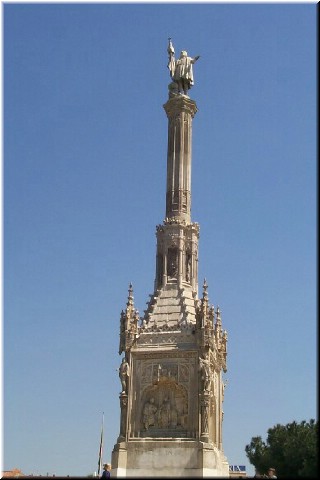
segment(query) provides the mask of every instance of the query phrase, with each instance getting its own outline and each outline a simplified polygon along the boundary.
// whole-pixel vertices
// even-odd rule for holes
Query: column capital
[[[189,113],[193,118],[197,111],[197,106],[195,101],[190,99],[189,97],[185,95],[177,94],[177,95],[169,99],[166,104],[162,105],[165,110],[168,118],[171,118],[180,113],[183,112]]]

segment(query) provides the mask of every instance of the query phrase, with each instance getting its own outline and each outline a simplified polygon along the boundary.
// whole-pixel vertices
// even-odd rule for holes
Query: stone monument
[[[168,118],[167,183],[166,196],[166,216],[162,224],[156,227],[157,244],[154,291],[141,318],[134,305],[133,289],[130,283],[126,309],[121,312],[119,354],[123,356],[119,371],[121,383],[120,404],[120,433],[112,453],[112,477],[188,477],[229,476],[229,466],[222,447],[223,398],[225,384],[221,375],[226,371],[227,333],[222,327],[220,310],[209,304],[207,282],[203,282],[202,297],[198,298],[198,255],[199,225],[191,221],[191,156],[192,120],[197,111],[196,103],[187,96],[194,80],[192,66],[199,57],[190,58],[184,50],[177,61],[174,57],[174,49],[170,38],[168,51],[169,59],[168,67],[173,81],[169,86],[169,98],[164,108]]]

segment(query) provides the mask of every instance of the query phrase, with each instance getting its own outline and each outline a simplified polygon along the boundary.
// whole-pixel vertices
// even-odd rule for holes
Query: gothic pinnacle
[[[132,284],[130,281],[128,292],[128,296],[126,312],[130,314],[134,309],[134,305],[133,288]],[[129,311],[130,309],[130,313]]]
[[[204,299],[207,303],[208,301],[208,294],[207,289],[208,291],[208,285],[206,281],[206,279],[204,279],[203,288],[203,301]]]
[[[221,319],[220,310],[219,306],[217,306],[216,313],[215,334],[219,344],[220,341],[222,336],[223,331],[222,328],[222,324]]]
[[[208,311],[208,295],[207,291],[208,287],[206,280],[207,279],[204,279],[203,288],[203,293],[201,302],[203,315],[206,316]]]

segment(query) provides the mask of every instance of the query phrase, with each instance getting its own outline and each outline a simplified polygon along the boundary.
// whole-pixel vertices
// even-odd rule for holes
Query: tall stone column
[[[187,283],[196,292],[198,283],[196,270],[194,266],[194,256],[197,256],[197,242],[199,230],[197,224],[191,224],[191,179],[192,139],[192,120],[197,111],[196,102],[184,95],[176,95],[170,97],[164,107],[168,120],[167,178],[166,193],[166,217],[163,225],[157,227],[157,250],[158,258],[163,260],[158,261],[155,284],[155,290],[165,286],[168,282],[177,284],[180,289]],[[196,239],[196,248],[193,247]]]
[[[168,119],[168,140],[167,163],[167,181],[166,204],[166,218],[174,218],[181,221],[191,222],[191,159],[192,119],[197,111],[196,103],[188,97],[183,95],[178,95],[169,99],[164,106]]]

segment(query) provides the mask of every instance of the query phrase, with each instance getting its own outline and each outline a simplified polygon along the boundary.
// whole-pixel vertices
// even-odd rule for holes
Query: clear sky
[[[244,464],[252,474],[244,449],[254,435],[264,437],[273,425],[317,418],[316,358],[317,354],[316,307],[316,4],[165,4],[7,4],[3,5],[4,71],[4,387],[3,468],[20,468],[25,474],[87,475],[97,470],[101,416],[105,413],[104,461],[108,462],[119,432],[119,325],[120,311],[125,307],[129,281],[133,283],[136,309],[142,314],[153,288],[156,244],[155,229],[165,218],[167,119],[162,106],[168,99],[167,39],[171,35],[177,53],[184,48],[190,56],[202,55],[194,68],[195,84],[189,95],[197,102],[198,112],[193,121],[192,220],[200,223],[199,285],[207,278],[210,302],[221,307],[223,327],[228,331],[228,368],[224,407],[224,450],[230,464]]]

